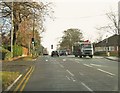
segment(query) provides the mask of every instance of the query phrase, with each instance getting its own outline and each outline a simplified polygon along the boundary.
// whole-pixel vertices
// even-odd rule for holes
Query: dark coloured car
[[[52,58],[54,56],[58,56],[59,58],[59,54],[58,51],[52,51],[51,54]]]
[[[63,50],[59,52],[59,55],[62,56],[67,56],[67,52],[64,50]]]

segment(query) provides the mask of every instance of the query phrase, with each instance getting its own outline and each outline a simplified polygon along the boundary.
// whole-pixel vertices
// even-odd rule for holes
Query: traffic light
[[[32,38],[32,44],[34,44],[34,38]]]
[[[53,49],[53,45],[51,45],[51,49]]]

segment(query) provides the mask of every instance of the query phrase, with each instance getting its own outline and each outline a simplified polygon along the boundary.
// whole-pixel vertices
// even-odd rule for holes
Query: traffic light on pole
[[[34,44],[34,38],[32,38],[32,44]]]
[[[51,45],[51,49],[53,49],[53,45]]]

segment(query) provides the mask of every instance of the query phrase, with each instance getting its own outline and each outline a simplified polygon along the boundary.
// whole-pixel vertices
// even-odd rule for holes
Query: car
[[[61,50],[59,53],[60,56],[67,56],[67,52],[65,50]]]
[[[56,56],[60,57],[59,56],[59,55],[58,51],[52,51],[51,53],[51,57]]]

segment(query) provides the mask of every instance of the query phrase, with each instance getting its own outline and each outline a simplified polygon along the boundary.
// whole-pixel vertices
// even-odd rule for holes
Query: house
[[[120,35],[116,35],[116,34],[112,36],[103,40],[104,41],[101,41],[95,44],[95,52],[107,52],[105,53],[110,52],[111,54],[118,55],[119,48],[120,44]]]

